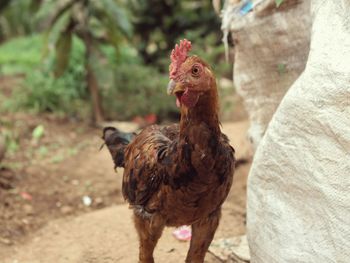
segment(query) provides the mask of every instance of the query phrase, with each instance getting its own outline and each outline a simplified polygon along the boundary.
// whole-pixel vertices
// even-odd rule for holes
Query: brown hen
[[[134,220],[140,243],[139,252],[139,260],[143,263],[154,262],[153,252],[165,226],[171,226],[192,225],[192,237],[187,257],[186,262],[196,263],[203,262],[208,248],[213,238],[220,219],[221,207],[229,192],[232,183],[234,168],[234,150],[229,144],[228,138],[221,132],[218,117],[218,95],[215,77],[210,68],[203,60],[196,56],[188,56],[188,52],[191,48],[191,42],[184,40],[176,46],[171,55],[170,80],[168,87],[168,94],[176,95],[176,102],[181,111],[180,125],[173,125],[162,128],[156,125],[146,128],[138,135],[123,133],[111,127],[105,128],[103,138],[110,151],[116,166],[124,167],[123,183],[122,188],[124,198],[128,201],[134,212]]]

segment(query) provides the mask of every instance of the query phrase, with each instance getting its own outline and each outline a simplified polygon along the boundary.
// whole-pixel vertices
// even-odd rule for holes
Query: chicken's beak
[[[174,90],[176,86],[176,82],[172,79],[171,79],[168,84],[167,89],[167,93],[168,95],[172,95]]]
[[[172,95],[176,93],[176,92],[183,91],[184,91],[184,87],[183,86],[181,83],[177,83],[173,80],[171,79],[169,83],[168,84],[167,89],[167,93],[168,95]]]

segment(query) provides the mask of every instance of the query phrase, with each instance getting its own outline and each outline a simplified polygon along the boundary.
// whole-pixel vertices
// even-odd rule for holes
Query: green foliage
[[[42,45],[43,38],[39,35],[34,35],[32,36],[15,38],[10,41],[6,42],[2,45],[0,45],[0,74],[7,75],[13,74],[28,73],[34,68],[40,65],[42,54],[41,56]]]
[[[69,64],[70,55],[72,44],[72,34],[69,30],[68,32],[62,33],[56,43],[56,63],[54,72],[57,77],[62,75],[68,66]]]
[[[52,112],[66,114],[86,118],[90,110],[85,78],[84,55],[85,49],[81,40],[74,38],[68,67],[61,77],[55,78],[52,71],[56,64],[53,52],[41,62],[42,36],[32,36],[32,37],[13,39],[4,45],[0,46],[0,60],[6,73],[22,73],[27,74],[21,85],[15,88],[10,99],[4,97],[0,98],[1,110],[12,111],[28,110],[35,112]],[[136,50],[126,45],[121,46],[118,56],[115,50],[111,45],[100,45],[100,52],[95,54],[94,61],[99,61],[93,65],[100,84],[103,101],[108,119],[127,120],[136,116],[142,116],[153,112],[162,119],[172,112],[177,112],[174,98],[166,95],[166,86],[168,82],[168,76],[164,73],[159,73],[157,69],[143,65],[141,59],[137,54]],[[22,48],[31,54],[28,59],[26,54],[21,52]]]
[[[135,40],[138,49],[145,62],[154,65],[158,65],[161,70],[167,71],[167,68],[162,61],[164,58],[168,59],[171,50],[177,41],[187,35],[196,47],[207,44],[204,39],[207,35],[212,34],[216,36],[214,45],[218,45],[221,41],[220,19],[214,12],[211,1],[184,1],[170,0],[166,1],[158,0],[131,0],[130,5],[134,14],[134,18],[133,22],[137,36]]]
[[[223,62],[224,51],[220,41],[220,20],[213,11],[210,1],[142,0],[131,0],[134,16],[133,26],[130,22],[130,15],[124,7],[130,1],[116,0],[87,1],[83,0],[68,0],[64,2],[55,0],[23,0],[21,10],[25,14],[38,10],[31,22],[27,24],[31,27],[23,33],[31,32],[34,24],[37,31],[47,30],[45,35],[35,35],[11,40],[0,46],[0,74],[24,74],[25,78],[20,86],[15,88],[10,99],[0,96],[0,110],[28,110],[38,112],[55,112],[84,117],[90,112],[90,99],[85,76],[88,64],[96,76],[103,100],[103,105],[108,118],[122,120],[153,113],[162,119],[177,111],[174,97],[166,96],[167,74],[170,51],[178,40],[186,37],[193,42],[195,53],[205,59],[219,76],[231,76],[231,69],[229,64]],[[126,42],[132,35],[138,50],[130,48]],[[12,17],[17,11],[12,9],[11,4],[5,11],[11,10]],[[20,0],[12,0],[19,7]]]
[[[137,64],[121,64],[114,70],[112,86],[103,89],[103,95],[105,108],[109,114],[108,118],[123,120],[127,120],[136,116],[143,116],[150,113],[154,113],[161,119],[166,118],[169,114],[177,111],[174,97],[166,95],[166,89],[168,81],[168,76],[164,74],[160,74],[155,68],[147,67]]]
[[[99,51],[101,52],[103,56],[102,57],[111,65],[116,67],[120,64],[142,64],[142,60],[137,52],[134,48],[127,44],[123,44],[118,51],[118,52],[110,45],[100,45]],[[102,72],[97,72],[100,73]]]
[[[136,116],[143,116],[152,113],[156,114],[159,118],[163,119],[167,117],[169,113],[177,112],[174,97],[167,96],[166,91],[166,87],[169,80],[167,74],[161,73],[154,67],[144,65],[140,57],[134,48],[125,45],[120,48],[117,56],[114,48],[109,45],[102,45],[100,49],[102,53],[102,57],[107,59],[106,63],[101,63],[94,65],[94,70],[99,82],[102,94],[102,99],[106,114],[106,118],[110,119],[125,120],[129,120]],[[101,60],[101,57],[95,56],[94,59],[96,61]]]
[[[17,151],[19,147],[19,142],[18,135],[19,134],[15,133],[8,128],[7,129],[6,127],[1,130],[0,131],[2,137],[4,138],[5,142],[6,151],[8,154],[12,154],[16,152]]]
[[[68,0],[63,4],[57,3],[55,13],[51,19],[50,25],[47,32],[48,41],[50,45],[50,39],[55,39],[51,43],[55,43],[56,59],[56,64],[55,73],[56,77],[61,76],[67,68],[71,46],[72,35],[80,38],[84,44],[86,51],[84,55],[85,60],[86,82],[91,98],[94,120],[96,122],[101,122],[104,118],[99,93],[99,84],[95,75],[92,69],[94,64],[99,61],[93,60],[94,53],[98,51],[101,43],[107,43],[113,46],[117,53],[124,38],[130,38],[132,32],[132,28],[127,13],[123,7],[124,2],[115,0],[102,0],[98,1],[80,0]],[[64,25],[58,30],[58,34],[53,34],[58,25]]]
[[[126,36],[131,37],[133,29],[129,19],[129,16],[124,7],[120,5],[117,1],[109,0],[101,0],[102,7],[98,8],[95,2],[94,10],[96,17],[100,19],[102,23],[108,23],[104,25],[110,33],[114,33],[114,29],[118,29],[123,34]],[[103,18],[96,14],[103,14],[104,16]]]
[[[131,0],[130,5],[134,14],[133,21],[136,35],[135,40],[136,46],[145,63],[156,67],[162,72],[167,73],[169,64],[169,55],[175,44],[185,37],[193,43],[193,53],[200,56],[211,66],[218,77],[223,77],[232,78],[232,65],[225,62],[224,57],[225,52],[221,40],[220,19],[214,12],[211,1],[181,1],[171,0],[167,1],[155,0]]]
[[[16,36],[28,34],[32,33],[35,29],[37,25],[35,20],[33,18],[33,12],[31,0],[12,0],[10,1],[6,0],[2,0],[0,4],[0,40],[10,38]]]
[[[57,79],[52,75],[43,73],[39,69],[27,77],[23,86],[16,89],[13,95],[14,100],[9,106],[10,109],[15,110],[27,109],[36,112],[50,112],[74,114],[78,112],[82,103],[81,96],[76,88],[76,84],[83,86],[84,81],[75,79],[75,78],[79,78],[79,72],[73,72],[77,75],[66,74],[61,78]]]
[[[83,102],[88,99],[85,81],[84,58],[85,48],[79,39],[73,38],[73,44],[72,53],[69,60],[68,68],[60,78],[55,78],[52,68],[56,65],[54,54],[41,61],[42,36],[34,36],[32,37],[15,39],[0,47],[0,61],[4,63],[2,68],[2,72],[7,74],[20,73],[25,74],[25,78],[20,86],[14,88],[12,95],[10,99],[2,99],[1,107],[3,111],[16,111],[24,109],[36,112],[54,112],[72,114],[84,114],[88,107]],[[23,52],[18,47],[24,48],[28,53]]]
[[[120,45],[123,41],[124,37],[131,37],[132,33],[132,27],[129,19],[129,15],[123,6],[121,1],[111,0],[90,1],[80,0],[70,0],[63,5],[57,2],[50,8],[56,11],[52,16],[50,24],[46,34],[48,45],[55,44],[56,64],[55,70],[56,76],[60,76],[64,71],[68,64],[69,54],[71,47],[71,40],[73,35],[81,39],[86,47],[88,45],[97,50],[102,42],[111,45],[118,53]],[[48,2],[54,2],[51,0]]]
[[[32,137],[35,141],[39,141],[44,134],[44,132],[45,130],[43,125],[38,125],[37,128],[36,126],[32,132]]]

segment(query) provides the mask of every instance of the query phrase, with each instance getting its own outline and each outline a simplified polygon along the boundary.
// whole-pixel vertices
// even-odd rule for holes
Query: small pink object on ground
[[[23,199],[31,201],[32,199],[32,197],[29,193],[25,192],[21,192],[20,194]]]
[[[191,240],[192,233],[191,232],[191,227],[189,226],[183,226],[176,228],[173,232],[174,237],[179,240],[182,241],[187,241]]]

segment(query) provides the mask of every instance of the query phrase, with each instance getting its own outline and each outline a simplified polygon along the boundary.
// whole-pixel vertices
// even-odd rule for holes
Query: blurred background
[[[50,221],[62,217],[70,217],[123,202],[120,192],[121,171],[116,177],[108,152],[98,150],[101,144],[101,127],[111,124],[127,131],[135,131],[152,123],[164,124],[178,121],[179,114],[174,97],[166,95],[170,51],[180,39],[187,38],[193,42],[193,52],[206,60],[212,67],[217,76],[221,100],[221,121],[230,121],[246,119],[246,115],[233,87],[232,76],[232,63],[225,60],[225,51],[222,43],[221,20],[211,1],[173,0],[1,0],[0,5],[0,252],[2,247],[10,249]]]
[[[50,113],[81,121],[89,121],[100,123],[105,120],[130,120],[153,113],[158,121],[176,118],[177,112],[172,98],[166,96],[164,91],[168,80],[169,55],[176,42],[184,38],[190,39],[194,44],[194,52],[205,59],[213,68],[219,78],[232,79],[232,68],[229,63],[224,63],[224,48],[221,42],[220,18],[215,12],[211,1],[139,0],[126,1],[120,0],[83,1],[49,0],[7,0],[0,3],[0,62],[1,86],[0,109],[2,113],[24,111],[32,113]],[[225,101],[224,109],[228,110],[230,102]]]

